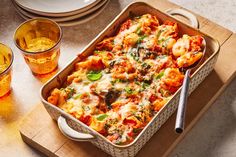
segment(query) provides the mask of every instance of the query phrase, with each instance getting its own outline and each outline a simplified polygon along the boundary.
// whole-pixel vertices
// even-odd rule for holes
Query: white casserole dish
[[[180,34],[201,35],[205,38],[207,46],[206,54],[202,63],[194,72],[191,76],[191,78],[189,90],[189,94],[199,85],[212,70],[215,63],[217,59],[219,50],[219,45],[217,41],[211,37],[199,31],[199,30],[181,22],[166,13],[162,12],[155,8],[143,2],[135,2],[126,7],[94,40],[89,44],[85,47],[81,54],[77,56],[63,69],[44,85],[41,90],[41,98],[44,105],[46,109],[52,118],[58,122],[59,128],[64,135],[73,140],[80,141],[89,141],[109,154],[113,156],[121,157],[128,156],[135,156],[137,153],[152,136],[166,121],[175,111],[177,107],[179,99],[180,89],[175,93],[172,99],[168,101],[166,105],[159,111],[135,139],[133,142],[127,145],[116,145],[112,143],[103,136],[90,128],[69,114],[65,112],[59,108],[47,102],[47,98],[53,88],[60,88],[68,75],[73,71],[75,63],[88,56],[92,53],[97,43],[106,37],[114,35],[120,24],[124,22],[128,18],[130,14],[139,15],[149,13],[157,16],[160,21],[164,21],[169,20],[178,23]],[[180,14],[188,18],[191,22],[194,27],[198,27],[198,22],[194,15],[190,13],[183,10],[167,10],[171,14]],[[174,125],[173,130],[174,132]]]

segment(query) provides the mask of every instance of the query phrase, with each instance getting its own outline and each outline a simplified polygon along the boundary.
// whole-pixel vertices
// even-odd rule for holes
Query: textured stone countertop
[[[45,81],[44,79],[37,78],[33,76],[24,61],[22,56],[14,45],[12,38],[14,31],[18,25],[24,21],[16,12],[10,0],[1,0],[0,19],[0,42],[6,44],[12,48],[15,56],[13,67],[12,91],[10,96],[0,101],[0,156],[6,157],[11,156],[22,156],[26,157],[43,155],[26,145],[21,139],[18,129],[19,123],[23,116],[32,109],[35,105],[40,103],[39,90]],[[232,157],[236,156],[236,151],[235,147],[236,143],[236,127],[235,123],[236,119],[236,80],[234,80],[225,91],[217,100],[194,127],[178,145],[174,150],[170,156],[175,157]],[[63,28],[64,35],[61,50],[61,55],[59,63],[59,70],[63,67],[111,21],[124,7],[133,0],[111,0],[106,9],[100,15],[88,22],[74,27]],[[235,32],[236,30],[236,0],[172,0],[171,1],[191,10]]]

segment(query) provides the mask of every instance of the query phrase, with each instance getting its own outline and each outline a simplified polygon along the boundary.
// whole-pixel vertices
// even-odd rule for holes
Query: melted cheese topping
[[[75,72],[68,76],[66,88],[59,89],[55,89],[47,100],[56,105],[72,115],[104,136],[113,143],[123,145],[132,142],[139,133],[147,124],[155,114],[159,111],[178,89],[182,84],[184,74],[179,71],[180,65],[178,61],[184,62],[184,56],[177,51],[172,51],[179,47],[185,50],[185,58],[193,58],[196,52],[191,52],[192,45],[188,43],[200,43],[200,38],[196,37],[191,37],[185,34],[182,38],[178,37],[178,33],[177,24],[170,23],[160,25],[156,17],[149,14],[144,15],[127,21],[122,25],[121,29],[117,35],[104,40],[99,43],[93,55],[82,61],[76,64]],[[194,51],[202,45],[194,44]],[[191,42],[194,38],[195,42]]]

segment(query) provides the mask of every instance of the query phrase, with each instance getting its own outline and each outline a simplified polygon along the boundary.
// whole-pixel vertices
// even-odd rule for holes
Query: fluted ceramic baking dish
[[[211,37],[201,32],[197,29],[198,25],[198,21],[194,15],[184,10],[178,9],[170,9],[165,13],[143,2],[135,2],[126,7],[94,40],[89,44],[85,47],[81,54],[75,57],[70,63],[43,86],[41,90],[41,98],[44,105],[46,109],[52,118],[58,122],[58,126],[62,133],[69,138],[73,140],[80,141],[89,141],[104,151],[111,155],[116,157],[135,156],[138,152],[152,136],[166,121],[175,111],[178,105],[180,89],[175,93],[172,99],[168,101],[164,107],[159,111],[135,139],[132,143],[125,145],[116,145],[112,143],[103,136],[97,132],[87,126],[69,114],[65,112],[59,108],[47,102],[47,98],[53,88],[60,88],[65,81],[67,76],[73,71],[75,63],[92,54],[96,44],[106,37],[115,35],[116,31],[123,22],[131,16],[136,15],[136,16],[148,13],[157,16],[160,21],[164,21],[168,20],[173,21],[178,23],[180,34],[197,35],[201,35],[205,38],[207,47],[206,54],[203,61],[201,65],[195,69],[191,76],[191,78],[189,90],[189,94],[199,85],[212,70],[215,63],[217,59],[219,50],[219,45],[217,41]],[[192,26],[187,25],[176,19],[170,15],[178,14],[183,16],[187,18],[190,22]],[[174,125],[173,130],[174,132]]]

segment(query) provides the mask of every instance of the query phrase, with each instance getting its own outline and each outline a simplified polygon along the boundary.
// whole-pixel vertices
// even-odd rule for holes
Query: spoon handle
[[[184,129],[185,117],[186,108],[187,102],[188,91],[190,79],[190,74],[191,70],[190,69],[186,71],[183,83],[182,89],[180,94],[180,98],[178,107],[176,119],[175,128],[176,133],[182,133]]]

